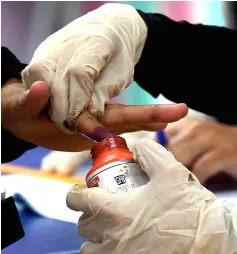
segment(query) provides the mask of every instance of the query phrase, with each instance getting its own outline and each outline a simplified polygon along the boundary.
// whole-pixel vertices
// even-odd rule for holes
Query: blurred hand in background
[[[202,183],[206,182],[209,178],[220,172],[225,172],[237,179],[237,127],[234,127],[218,123],[187,117],[177,122],[171,124],[165,129],[169,140],[168,150],[172,152],[176,159],[192,170],[192,171]]]

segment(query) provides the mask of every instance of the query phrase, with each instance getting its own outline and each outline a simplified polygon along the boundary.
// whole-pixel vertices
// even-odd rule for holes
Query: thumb
[[[150,179],[155,181],[157,185],[158,184],[163,184],[170,181],[177,182],[189,180],[191,172],[175,159],[173,155],[169,152],[162,146],[154,141],[153,140],[143,139],[135,146],[135,151],[134,153],[137,160],[143,171],[147,173]],[[192,176],[192,180],[196,177]]]
[[[42,81],[36,81],[31,87],[28,91],[24,92],[24,93],[20,98],[20,106],[21,114],[27,115],[27,117],[31,117],[38,116],[41,111],[47,106],[49,99],[49,89],[48,84]]]

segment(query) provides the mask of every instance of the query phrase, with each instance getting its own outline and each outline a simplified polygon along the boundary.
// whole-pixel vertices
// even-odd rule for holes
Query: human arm
[[[50,90],[48,84],[42,81],[36,81],[28,90],[24,85],[20,79],[11,79],[12,72],[10,76],[8,74],[14,64],[21,65],[14,55],[6,49],[1,49],[7,51],[8,57],[2,59],[2,72],[7,74],[2,76],[2,84],[4,84],[1,91],[2,101],[2,128],[3,132],[2,149],[2,162],[7,162],[15,159],[26,151],[38,145],[54,150],[65,151],[81,151],[90,149],[93,143],[79,133],[75,133],[71,135],[63,132],[51,121],[47,115],[42,114],[49,102]],[[157,130],[165,128],[168,122],[178,120],[187,114],[187,109],[185,105],[176,105],[170,115],[168,107],[144,106],[128,106],[116,104],[114,105],[107,105],[104,116],[101,119],[102,124],[113,133],[118,134],[125,132],[137,131],[142,129],[153,130]],[[84,114],[79,117],[83,123],[86,117]],[[9,59],[14,59],[14,62],[7,65]],[[16,73],[19,77],[19,73],[22,69],[18,68]],[[90,126],[90,117],[87,122]]]
[[[118,95],[130,84],[133,79],[134,71],[134,66],[139,60],[146,37],[147,31],[145,24],[135,8],[129,5],[112,3],[103,5],[103,6],[78,18],[47,38],[37,49],[29,65],[22,73],[23,80],[25,84],[29,89],[36,80],[43,80],[50,86],[50,114],[51,118],[59,128],[66,132],[77,132],[75,131],[90,133],[96,126],[104,126],[103,119],[104,111],[111,98]],[[166,111],[175,116],[177,110],[173,111],[175,106]],[[90,121],[84,117],[82,122],[80,117],[86,113]],[[145,121],[138,118],[140,123]],[[161,119],[157,120],[153,118],[156,123]]]
[[[195,25],[184,21],[176,22],[161,14],[151,14],[138,11],[145,22],[148,29],[146,42],[140,59],[135,68],[135,81],[143,88],[156,98],[160,93],[169,99],[175,102],[184,102],[191,108],[215,117],[220,121],[229,124],[237,124],[237,108],[235,92],[237,82],[236,77],[236,66],[235,62],[237,58],[237,31],[222,27],[204,25],[200,24]]]
[[[1,130],[2,134],[1,147],[1,154],[2,156],[1,163],[6,163],[18,158],[20,156],[25,152],[39,145],[49,148],[58,150],[88,149],[91,147],[92,143],[80,135],[77,135],[78,139],[74,137],[66,135],[57,128],[47,117],[40,114],[48,102],[48,86],[43,82],[37,82],[35,86],[27,93],[27,91],[22,83],[20,74],[26,65],[21,63],[9,49],[5,47],[1,47],[1,52],[2,56],[1,61],[2,64],[1,69],[2,73],[1,80]]]
[[[130,83],[133,79],[143,88],[155,97],[161,93],[171,100],[178,102],[186,102],[189,107],[213,116],[226,123],[236,122],[236,104],[234,103],[235,67],[232,63],[236,58],[236,32],[226,28],[211,26],[189,24],[188,22],[176,22],[160,14],[151,14],[138,11],[131,6],[122,4],[107,4],[79,18],[48,38],[39,46],[29,66],[23,73],[24,82],[30,87],[39,77],[48,83],[52,91],[51,97],[61,97],[60,101],[52,98],[51,117],[58,126],[64,130],[83,129],[83,123],[76,121],[78,116],[86,109],[98,119],[103,114],[104,106],[112,97],[121,93]],[[100,125],[95,120],[93,126]],[[67,102],[68,93],[71,99]],[[84,94],[83,99],[78,94]],[[69,122],[69,126],[64,125]]]

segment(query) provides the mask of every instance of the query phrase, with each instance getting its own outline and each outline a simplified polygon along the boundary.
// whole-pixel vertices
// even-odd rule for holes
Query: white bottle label
[[[136,188],[145,184],[149,181],[148,177],[140,168],[137,163],[134,162],[134,160],[126,160],[124,161],[119,161],[112,163],[106,165],[96,170],[91,174],[87,177],[86,182],[88,187],[97,187],[115,190],[129,191],[130,190]]]

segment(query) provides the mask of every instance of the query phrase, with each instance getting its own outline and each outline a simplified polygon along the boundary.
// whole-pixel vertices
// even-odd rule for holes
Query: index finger
[[[75,129],[83,135],[95,142],[98,142],[106,138],[114,137],[114,135],[106,128],[92,115],[86,110],[79,116],[76,122]]]
[[[188,114],[188,107],[184,104],[162,105],[145,105],[139,106],[133,105],[111,104],[106,106],[104,116],[100,120],[101,123],[109,127],[112,127],[120,125],[128,125],[132,126],[144,124],[155,123],[168,123],[176,121],[182,118]]]

